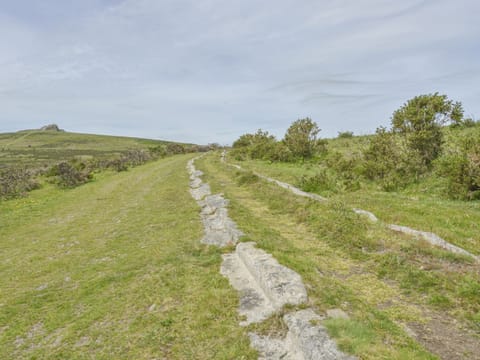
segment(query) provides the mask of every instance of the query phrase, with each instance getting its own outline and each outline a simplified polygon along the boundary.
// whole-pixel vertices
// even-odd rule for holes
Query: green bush
[[[474,135],[462,138],[459,149],[454,150],[438,159],[436,163],[437,174],[442,177],[446,178],[448,187],[447,191],[449,196],[454,199],[471,200],[480,199],[480,139]]]
[[[369,145],[363,152],[364,161],[363,166],[364,175],[369,179],[378,181],[383,190],[387,191],[391,191],[404,187],[410,183],[417,181],[420,176],[428,170],[420,155],[416,150],[408,148],[402,140],[393,133],[388,131],[383,127],[376,129],[376,135],[371,138]]]
[[[330,192],[336,192],[336,183],[334,178],[328,173],[327,169],[320,169],[315,175],[309,176],[303,175],[300,179],[297,184],[298,187],[307,192],[319,193],[327,191]]]
[[[285,134],[284,141],[286,145],[290,150],[294,157],[300,158],[304,160],[312,157],[317,151],[320,144],[317,139],[317,136],[320,131],[320,129],[316,123],[309,118],[303,118],[305,119],[300,119],[292,123]]]
[[[237,175],[238,175],[237,180],[237,184],[240,185],[250,184],[255,183],[259,181],[259,177],[251,171],[246,171],[242,172],[238,172]]]
[[[351,131],[345,131],[343,132],[338,132],[338,136],[336,137],[341,138],[352,138],[354,135],[355,134]]]
[[[408,147],[419,155],[423,163],[427,166],[442,153],[443,137],[442,126],[448,123],[461,125],[463,117],[463,108],[461,102],[454,102],[448,99],[446,95],[442,95],[436,93],[417,96],[411,99],[392,114],[392,128],[394,132],[401,134],[405,137]]]
[[[268,160],[274,161],[277,162],[290,162],[294,161],[294,158],[292,153],[288,147],[286,146],[284,142],[278,142],[270,149],[270,152],[267,156]]]

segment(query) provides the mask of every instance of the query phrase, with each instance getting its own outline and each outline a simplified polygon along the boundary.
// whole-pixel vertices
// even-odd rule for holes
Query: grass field
[[[444,358],[457,358],[463,351],[465,358],[475,358],[479,343],[480,319],[480,284],[477,279],[480,274],[480,267],[469,259],[456,256],[388,230],[380,224],[372,224],[352,212],[349,204],[339,198],[324,204],[297,197],[244,171],[239,171],[221,163],[212,156],[198,162],[198,167],[206,172],[208,181],[212,184],[214,192],[223,192],[231,201],[231,216],[248,236],[245,240],[253,240],[262,248],[273,254],[279,261],[301,274],[307,285],[312,306],[320,311],[340,307],[351,315],[351,320],[328,320],[327,325],[343,349],[366,359],[435,359],[422,345]],[[456,327],[443,325],[444,333],[432,335],[442,339],[433,346],[419,339],[440,319],[465,325],[470,341],[469,346],[459,336]],[[282,168],[271,166],[269,174],[290,181],[288,172],[282,178]],[[241,162],[241,166],[249,166],[265,173],[266,165],[261,163]],[[413,329],[419,335],[416,342],[407,333]],[[276,329],[262,329],[268,332]],[[279,325],[273,322],[273,328]]]
[[[198,215],[198,207],[188,192],[188,179],[185,166],[190,155],[172,157],[144,165],[122,173],[102,173],[92,182],[72,190],[62,190],[49,186],[33,192],[26,198],[0,202],[1,225],[0,230],[0,359],[152,359],[157,358],[180,359],[241,359],[254,358],[245,330],[237,326],[237,294],[219,273],[221,254],[219,250],[200,245],[202,230]]]
[[[4,133],[0,134],[0,167],[10,165],[18,165],[18,164],[39,166],[45,164],[50,164],[56,161],[67,160],[77,156],[95,157],[101,159],[109,158],[122,152],[132,149],[146,149],[150,147],[166,144],[166,141],[103,135],[82,134],[65,132],[30,130],[27,130],[14,133]]]
[[[279,313],[260,325],[239,326],[238,295],[219,272],[223,250],[199,244],[203,234],[198,206],[188,192],[189,180],[185,166],[193,154],[172,156],[118,173],[107,170],[95,173],[93,181],[67,191],[47,182],[23,198],[0,201],[0,359],[254,359],[258,356],[249,346],[248,331],[253,330],[267,335],[286,330]],[[414,186],[398,192],[383,192],[368,184],[358,190],[330,193],[328,202],[320,203],[296,196],[245,171],[239,171],[219,161],[219,154],[213,153],[197,161],[196,166],[205,172],[204,180],[212,186],[213,193],[223,193],[230,201],[229,214],[246,235],[241,241],[254,241],[285,265],[299,273],[306,284],[311,306],[319,313],[335,308],[346,310],[351,319],[328,319],[325,324],[342,349],[363,359],[478,359],[480,354],[480,265],[467,258],[452,254],[388,230],[384,221],[434,232],[476,254],[480,254],[479,226],[480,216],[479,203],[447,200]],[[22,159],[21,151],[43,150],[46,163],[79,155],[108,156],[133,148],[146,148],[161,143],[148,140],[65,133],[20,132],[0,135],[0,164],[23,162],[38,165],[42,158],[28,155]],[[283,164],[248,160],[240,163],[242,167],[295,184],[303,174],[314,175],[317,170],[312,163]],[[363,138],[338,140],[335,146],[341,152],[353,151],[367,141]],[[374,225],[352,211],[353,206],[373,211],[382,221]]]
[[[372,184],[365,184],[355,191],[319,192],[334,202],[340,201],[352,208],[360,208],[375,213],[380,220],[385,222],[407,226],[420,230],[434,232],[446,240],[480,256],[480,201],[474,201],[470,202],[453,200],[449,200],[431,193],[428,188],[430,183],[426,182],[395,192],[388,192],[382,191]],[[290,183],[297,186],[302,176],[314,176],[318,171],[318,166],[311,163],[275,163],[258,160],[236,162],[244,168]]]

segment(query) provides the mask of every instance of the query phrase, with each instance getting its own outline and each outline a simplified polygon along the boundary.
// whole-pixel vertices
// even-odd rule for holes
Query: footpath
[[[221,194],[212,194],[210,186],[201,179],[203,173],[195,168],[194,159],[188,162],[187,167],[190,177],[190,192],[201,208],[200,215],[206,233],[200,241],[205,244],[222,247],[234,245],[235,251],[224,255],[220,271],[239,293],[240,300],[238,312],[245,318],[239,325],[244,326],[254,323],[260,323],[282,310],[286,305],[299,306],[308,302],[307,292],[299,274],[281,264],[271,255],[260,249],[252,242],[239,242],[242,233],[228,216],[228,200]],[[259,352],[259,359],[312,360],[347,360],[355,358],[339,351],[335,343],[329,336],[325,327],[320,324],[324,317],[309,308],[301,310],[293,310],[282,317],[289,330],[284,338],[260,335],[253,332],[249,333],[251,346]]]

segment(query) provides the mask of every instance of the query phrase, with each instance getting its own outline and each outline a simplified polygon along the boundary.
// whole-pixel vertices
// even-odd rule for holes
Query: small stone
[[[90,338],[86,336],[84,336],[77,341],[74,346],[77,347],[81,347],[88,346],[90,343]]]
[[[39,286],[36,288],[37,291],[41,291],[46,289],[47,287],[48,289],[48,284],[43,284]]]
[[[326,311],[326,314],[328,318],[339,319],[349,319],[349,315],[342,310],[337,308],[335,309],[330,309]]]

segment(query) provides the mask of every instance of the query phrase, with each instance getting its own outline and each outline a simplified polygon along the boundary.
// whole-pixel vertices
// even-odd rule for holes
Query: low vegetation
[[[381,224],[370,224],[367,219],[354,213],[347,202],[336,196],[324,204],[299,197],[271,183],[258,179],[252,171],[237,170],[219,161],[218,157],[210,156],[197,161],[197,167],[206,173],[205,178],[211,184],[213,192],[222,192],[231,202],[229,213],[247,235],[243,240],[256,242],[258,246],[273,254],[280,262],[300,273],[307,287],[311,304],[320,312],[339,307],[350,314],[350,319],[330,319],[325,322],[331,335],[335,337],[343,350],[366,359],[435,359],[437,353],[445,358],[455,358],[455,351],[465,352],[466,358],[478,349],[480,299],[475,297],[479,288],[480,267],[468,257],[455,255],[387,229]],[[271,175],[283,173],[287,175],[275,178],[288,179],[288,169],[295,169],[296,164],[269,163],[257,160],[241,162],[243,166]],[[459,342],[457,326],[442,326],[443,334],[427,332],[440,319],[451,324],[456,322],[464,326],[463,340]],[[284,327],[277,318],[262,326],[261,330],[263,334],[281,332]],[[422,346],[422,338],[437,337],[436,349],[430,348],[431,353]],[[475,217],[467,220],[475,225],[479,214],[477,210]],[[475,243],[474,248],[480,253],[480,243]],[[304,163],[302,168],[307,172],[312,170]]]
[[[147,162],[173,155],[209,150],[218,147],[214,144],[203,146],[142,139],[96,135],[69,133],[59,129],[57,125],[48,125],[39,130],[22,131],[11,134],[0,134],[0,200],[24,196],[31,190],[39,188],[46,182],[53,183],[63,188],[72,188],[93,180],[94,174],[105,170],[124,171]]]
[[[461,103],[450,100],[444,95],[435,94],[416,96],[393,113],[390,129],[379,127],[375,135],[363,137],[364,141],[359,142],[352,132],[340,132],[338,138],[327,141],[317,138],[320,130],[317,124],[309,118],[297,120],[290,127],[282,140],[278,141],[266,131],[259,130],[254,134],[245,134],[233,143],[231,157],[236,160],[263,160],[271,162],[301,164],[307,162],[311,168],[316,168],[316,172],[310,175],[302,175],[296,183],[305,190],[318,192],[326,194],[358,190],[362,187],[376,186],[384,191],[397,191],[422,184],[436,182],[434,191],[438,194],[443,194],[452,199],[473,200],[480,197],[479,182],[480,124],[470,119],[463,119],[463,109]]]
[[[216,359],[255,359],[255,353],[250,347],[246,330],[238,326],[237,294],[220,274],[221,250],[201,245],[202,227],[198,217],[198,207],[188,192],[188,177],[184,164],[194,155],[177,155],[148,163],[125,172],[102,172],[92,181],[82,186],[66,190],[47,184],[27,197],[0,202],[1,225],[0,270],[0,359],[7,359]]]

